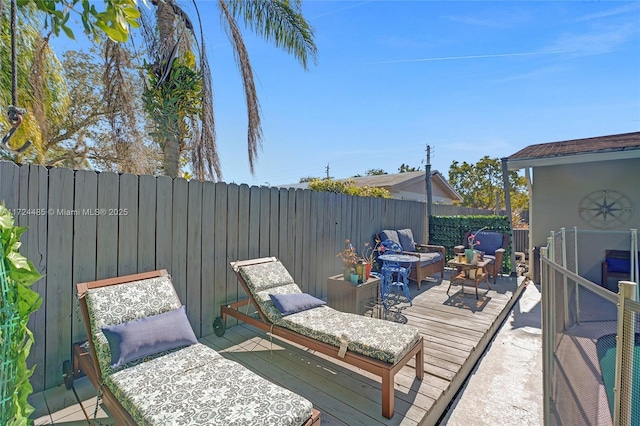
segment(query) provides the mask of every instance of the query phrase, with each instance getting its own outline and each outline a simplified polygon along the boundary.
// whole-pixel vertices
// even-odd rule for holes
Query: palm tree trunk
[[[164,147],[163,151],[164,157],[164,169],[165,175],[174,178],[179,177],[180,166],[180,162],[179,157],[180,157],[179,150],[180,143],[175,137],[168,135],[167,136],[164,141]]]
[[[176,41],[175,16],[174,8],[169,4],[172,0],[166,1],[158,1],[156,13],[158,28],[160,39],[163,44],[157,61],[157,65],[161,66],[163,61],[170,61],[170,53]],[[165,175],[174,178],[178,177],[180,166],[180,141],[174,135],[165,135],[163,143],[164,165]],[[168,128],[178,128],[178,123],[172,123]]]

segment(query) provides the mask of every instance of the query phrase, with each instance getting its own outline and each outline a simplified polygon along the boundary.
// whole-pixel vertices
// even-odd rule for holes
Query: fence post
[[[574,226],[574,253],[575,271],[576,275],[579,275],[578,260],[578,228]],[[575,298],[576,320],[576,324],[580,325],[580,313],[579,290],[579,286],[576,282],[575,287]]]
[[[550,424],[551,414],[552,372],[553,352],[553,333],[551,327],[551,317],[553,314],[550,303],[552,290],[549,278],[549,269],[542,258],[548,258],[548,247],[540,247],[540,266],[539,264],[542,303],[541,310],[542,314],[543,348],[543,418],[545,426]]]
[[[618,325],[616,344],[616,357],[615,376],[614,399],[614,425],[631,425],[631,406],[632,390],[630,385],[632,381],[633,369],[633,355],[635,339],[635,321],[625,322],[625,305],[627,299],[634,300],[635,298],[637,284],[630,281],[619,281]],[[622,400],[624,398],[624,405]]]
[[[569,312],[569,301],[568,282],[567,275],[563,273],[563,314],[564,312],[563,331],[565,331],[569,326],[570,321]],[[567,256],[566,235],[566,231],[565,227],[561,227],[561,245],[562,267],[567,270]]]

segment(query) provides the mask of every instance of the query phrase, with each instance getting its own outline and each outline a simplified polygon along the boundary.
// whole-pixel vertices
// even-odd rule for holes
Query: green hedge
[[[512,238],[509,219],[507,216],[494,216],[477,215],[473,216],[431,216],[429,219],[429,244],[445,246],[446,250],[446,256],[447,260],[453,258],[454,247],[463,244],[464,237],[466,232],[478,230],[482,228],[503,233],[509,235],[510,244],[503,258],[503,262],[502,269],[503,273],[508,273],[511,269],[510,260],[512,248]]]

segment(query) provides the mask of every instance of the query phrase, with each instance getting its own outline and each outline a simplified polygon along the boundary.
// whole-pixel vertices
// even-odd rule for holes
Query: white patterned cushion
[[[260,309],[271,322],[311,338],[335,346],[340,346],[340,339],[344,334],[349,342],[348,350],[393,364],[398,361],[413,347],[420,337],[417,329],[413,327],[378,319],[341,312],[326,306],[318,307],[283,317],[271,300],[269,294],[292,294],[301,293],[299,286],[294,283],[286,268],[278,261],[240,267],[239,270]]]
[[[279,325],[308,337],[336,346],[340,346],[340,337],[345,336],[348,342],[348,350],[389,363],[394,364],[404,357],[420,338],[419,332],[415,327],[389,321],[338,311],[327,306],[323,306],[283,317]]]
[[[104,380],[107,385],[139,426],[160,425],[257,425],[301,425],[312,415],[312,405],[308,400],[257,375],[236,362],[226,359],[210,348],[201,344],[195,344],[163,356],[116,372]]]

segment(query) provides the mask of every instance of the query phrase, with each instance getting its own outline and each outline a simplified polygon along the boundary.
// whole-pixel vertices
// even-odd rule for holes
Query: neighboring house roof
[[[556,142],[531,145],[508,157],[507,161],[509,170],[516,170],[527,167],[547,166],[571,163],[598,161],[633,158],[640,158],[640,132],[628,133]]]
[[[426,171],[418,171],[414,172],[410,172],[347,178],[353,180],[358,187],[376,187],[388,189],[391,193],[398,193],[411,186],[420,182],[424,182]],[[432,185],[437,185],[446,195],[450,199],[455,202],[462,202],[463,198],[436,169],[431,172]],[[308,188],[308,182],[295,184],[285,185],[279,185],[279,187],[306,189]],[[341,181],[348,179],[339,179]]]
[[[424,182],[426,171],[416,171],[414,172],[408,172],[393,174],[377,175],[354,178],[356,186],[383,187],[387,189],[391,192],[399,192],[404,188],[412,185],[418,182]],[[436,169],[431,172],[432,184],[438,181],[442,190],[447,193],[448,198],[454,201],[463,201],[462,197]]]
[[[425,171],[418,171],[414,172],[408,172],[392,174],[373,175],[369,176],[349,178],[355,181],[356,186],[363,187],[363,186],[374,187],[383,187],[388,189],[396,186],[425,180]],[[432,171],[432,177],[439,172],[436,171]]]

